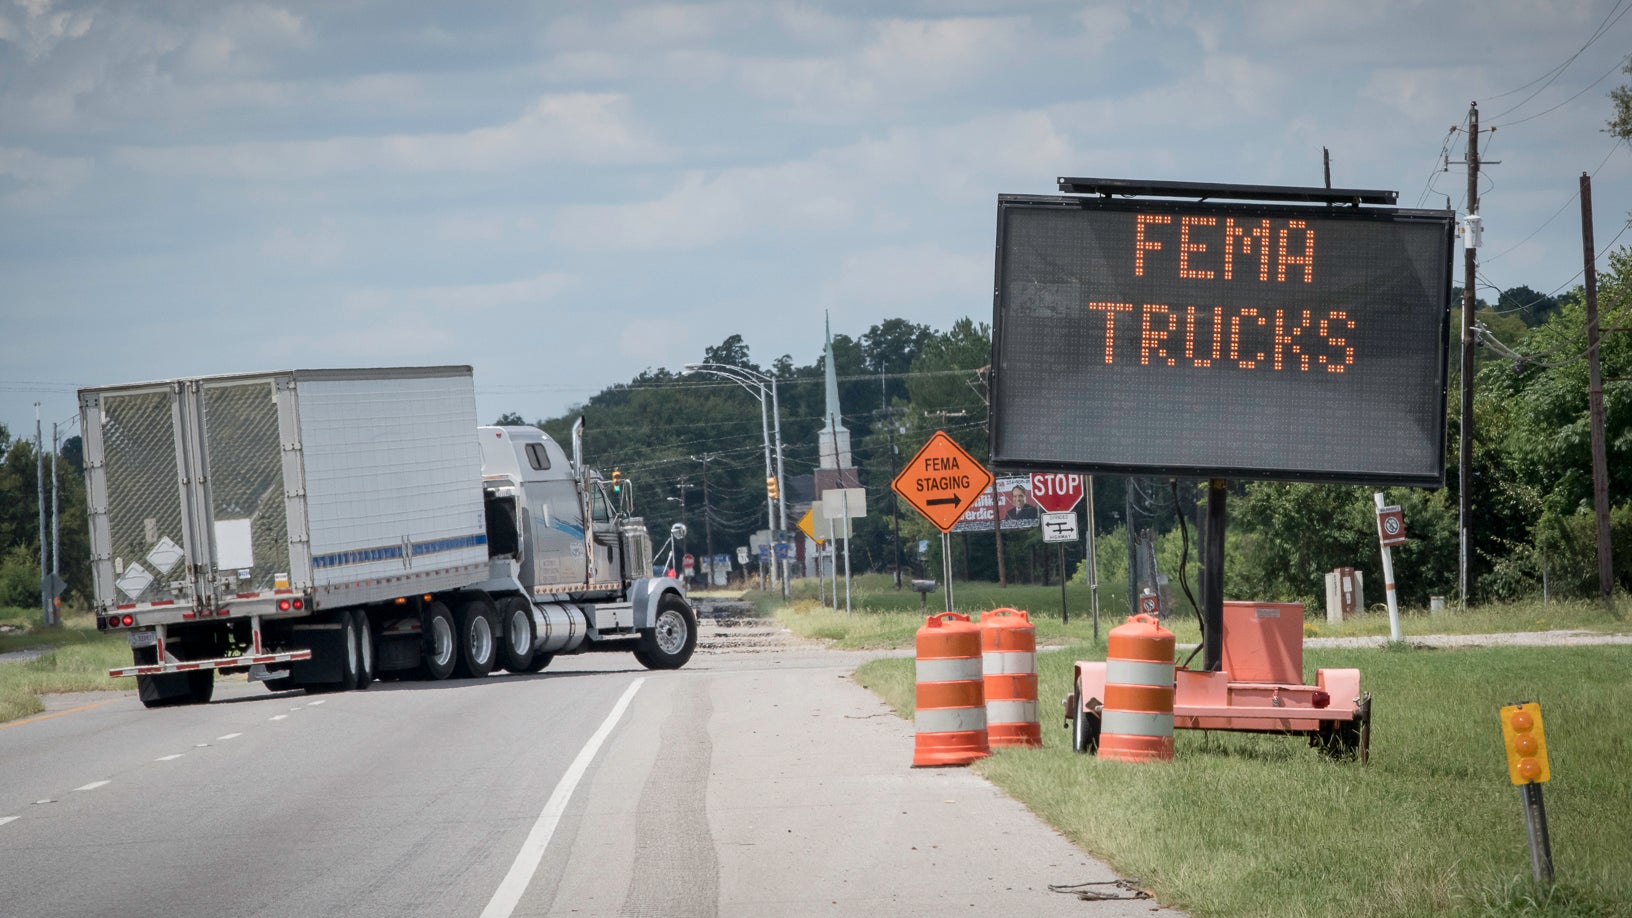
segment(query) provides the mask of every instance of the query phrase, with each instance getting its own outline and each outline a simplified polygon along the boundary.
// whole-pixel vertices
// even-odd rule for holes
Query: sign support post
[[[1095,524],[1093,476],[1085,476],[1085,489],[1087,501],[1086,516],[1086,564],[1085,579],[1089,587],[1093,625],[1093,640],[1097,644],[1099,637],[1099,611]]]
[[[1391,545],[1404,542],[1403,526],[1399,523],[1399,507],[1385,507],[1383,492],[1374,492],[1374,500],[1378,514],[1381,557],[1390,624],[1391,641],[1398,643],[1402,640],[1397,606],[1396,587],[1391,558]],[[1388,531],[1391,523],[1394,531]]]

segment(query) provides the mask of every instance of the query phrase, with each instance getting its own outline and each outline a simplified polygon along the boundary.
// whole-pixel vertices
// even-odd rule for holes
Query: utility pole
[[[1474,348],[1473,324],[1476,298],[1476,232],[1478,209],[1478,138],[1479,134],[1477,104],[1470,102],[1467,157],[1468,179],[1466,215],[1469,219],[1464,224],[1465,275],[1461,321],[1461,403],[1459,430],[1459,584],[1460,605],[1465,609],[1468,597],[1471,507],[1471,461],[1473,424]]]
[[[1600,598],[1606,603],[1611,601],[1614,587],[1611,549],[1607,476],[1607,457],[1599,344],[1600,331],[1597,304],[1595,250],[1592,221],[1590,176],[1584,172],[1580,178],[1584,262],[1586,325],[1588,343],[1589,395],[1593,492],[1596,521]]]
[[[52,624],[59,624],[60,620],[56,600],[60,588],[56,585],[60,583],[60,531],[58,467],[60,463],[60,432],[58,423],[53,423],[51,523],[52,542],[51,553],[51,600],[50,607]]]
[[[37,484],[38,528],[41,580],[42,624],[48,626],[52,624],[52,612],[47,569],[47,553],[44,488],[44,478],[42,430],[40,415],[40,403],[36,402],[36,427],[35,448],[37,464]]]
[[[708,554],[709,564],[709,572],[707,576],[707,585],[712,588],[714,579],[714,555],[711,524],[711,509],[708,470],[708,464],[716,454],[704,453],[699,458],[703,466],[703,485],[705,529],[705,548]]]

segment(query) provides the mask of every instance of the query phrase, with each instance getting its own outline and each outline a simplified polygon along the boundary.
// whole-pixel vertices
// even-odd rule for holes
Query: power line
[[[1492,122],[1520,108],[1549,87],[1583,53],[1626,15],[1629,8],[1622,9],[1627,0],[1617,0],[1616,4],[1600,23],[1591,36],[1577,50],[1561,63],[1544,74],[1521,87],[1495,97],[1500,98],[1519,92],[1545,78],[1544,83],[1523,100],[1503,112],[1492,117]]]

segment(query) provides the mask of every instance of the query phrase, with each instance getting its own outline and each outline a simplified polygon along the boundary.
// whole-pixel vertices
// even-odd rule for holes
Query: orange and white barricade
[[[916,689],[914,766],[963,765],[990,754],[984,701],[980,629],[964,614],[946,612],[928,617],[926,624],[916,632]]]
[[[1142,614],[1130,617],[1126,623],[1110,631],[1108,638],[1103,711],[1098,757],[1118,761],[1170,761],[1174,754],[1174,690],[1175,686],[1174,635],[1151,616]]]
[[[983,677],[988,740],[991,747],[1040,747],[1042,743],[1038,701],[1038,681],[1036,671],[1036,632],[1027,612],[1001,607],[984,614],[980,621]]]

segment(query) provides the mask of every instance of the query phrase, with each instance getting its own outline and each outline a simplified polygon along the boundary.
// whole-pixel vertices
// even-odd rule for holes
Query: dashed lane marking
[[[181,758],[184,754],[178,753],[160,757],[154,761],[170,761]]]
[[[111,783],[109,780],[101,780],[88,783],[75,789],[75,791],[91,791]]]
[[[243,735],[241,732],[235,732],[224,735],[217,738],[217,741],[225,741],[237,738]]]
[[[18,816],[8,816],[4,817],[0,817],[0,826],[2,826],[18,819]]]

